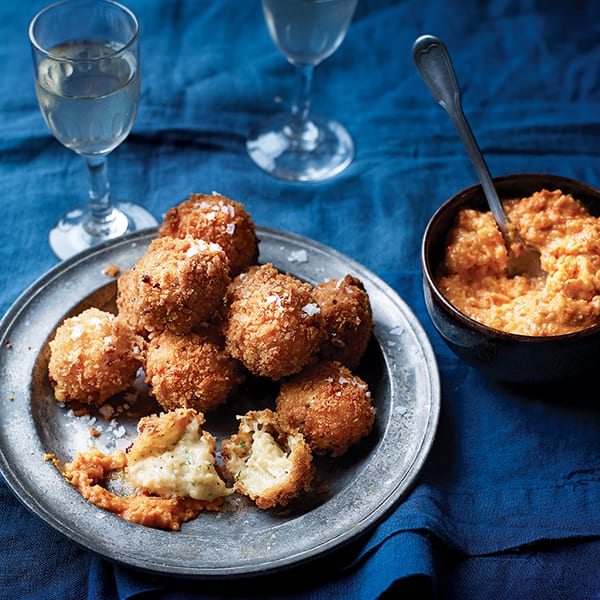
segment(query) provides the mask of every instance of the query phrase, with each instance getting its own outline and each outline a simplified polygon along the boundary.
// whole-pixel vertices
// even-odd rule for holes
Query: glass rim
[[[44,15],[54,9],[60,6],[70,4],[76,4],[87,0],[59,0],[39,10],[32,19],[29,26],[29,38],[32,45],[36,50],[48,58],[58,61],[68,63],[73,63],[92,62],[109,59],[123,53],[136,43],[139,37],[140,31],[140,25],[137,17],[133,11],[124,5],[114,0],[100,0],[95,3],[100,3],[114,6],[128,15],[134,26],[134,30],[129,40],[121,47],[111,52],[100,57],[84,58],[71,58],[55,54],[41,45],[38,40],[34,32],[35,27]]]

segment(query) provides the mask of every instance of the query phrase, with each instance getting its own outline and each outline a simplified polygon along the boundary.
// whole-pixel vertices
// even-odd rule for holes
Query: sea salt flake
[[[130,441],[127,439],[122,438],[115,440],[115,449],[125,451],[128,447],[130,445]]]
[[[235,223],[227,223],[226,228],[226,233],[229,235],[233,235],[235,231],[236,226]]]
[[[73,327],[73,328],[71,332],[71,339],[78,339],[83,333],[84,329],[82,325],[78,324]]]
[[[202,242],[202,248],[214,253],[215,252],[219,252],[223,250],[221,246],[218,244],[213,242],[207,243],[203,241]]]
[[[124,437],[127,432],[125,428],[126,427],[120,426],[113,431],[113,434],[116,438],[120,438]]]
[[[309,316],[313,316],[320,313],[322,311],[317,303],[310,303],[305,305],[301,310]]]
[[[197,245],[190,245],[190,246],[185,253],[187,258],[190,258],[199,254],[199,249]]]
[[[277,294],[272,294],[266,297],[266,303],[270,304],[274,303],[277,307],[279,310],[283,310],[282,298]]]
[[[289,262],[305,263],[308,262],[308,255],[305,249],[299,249],[301,250],[292,251],[287,258]]]
[[[226,204],[221,201],[220,203],[221,211],[232,218],[235,216],[235,210],[233,206],[232,205]]]

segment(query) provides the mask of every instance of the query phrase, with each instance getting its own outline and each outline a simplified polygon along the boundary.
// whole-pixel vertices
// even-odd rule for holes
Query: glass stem
[[[90,203],[90,214],[84,223],[84,227],[88,234],[94,237],[105,237],[109,232],[111,224],[114,219],[113,208],[110,199],[110,187],[106,165],[106,156],[88,155],[84,155],[83,158],[88,171],[89,181],[89,188],[88,192]]]
[[[107,170],[107,160],[105,155],[83,155],[89,177],[89,204],[90,212],[83,224],[84,228],[89,235],[95,238],[110,238],[124,233],[127,228],[127,223],[123,224],[123,219],[119,219],[120,211],[116,211],[112,204],[110,194],[110,187]]]
[[[314,69],[314,65],[309,64],[296,66],[298,77],[296,97],[292,109],[292,113],[300,124],[305,123],[308,119],[310,111],[310,97],[312,89],[312,84]]]
[[[319,140],[319,132],[316,126],[311,121],[309,117],[310,113],[310,97],[312,89],[312,82],[314,70],[314,65],[310,64],[295,66],[298,74],[298,80],[296,97],[292,106],[292,122],[287,133],[299,150],[305,152],[309,152],[315,149]]]
[[[107,162],[105,156],[84,156],[89,176],[89,191],[90,211],[93,219],[99,222],[104,220],[111,214],[110,187],[107,171]]]

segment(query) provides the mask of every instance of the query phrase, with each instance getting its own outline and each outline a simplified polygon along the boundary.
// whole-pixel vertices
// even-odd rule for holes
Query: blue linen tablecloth
[[[446,41],[462,84],[464,106],[494,176],[514,172],[551,172],[600,185],[600,4],[591,0],[497,0],[493,2],[428,0],[361,0],[344,44],[315,71],[313,108],[343,121],[355,139],[358,154],[349,169],[327,184],[297,185],[274,180],[255,168],[246,154],[245,139],[252,126],[289,102],[294,89],[293,71],[269,39],[258,0],[127,0],[142,26],[143,95],[132,135],[108,158],[114,196],[140,201],[158,217],[192,192],[218,191],[245,204],[257,224],[296,232],[331,246],[364,264],[394,287],[425,327],[436,353],[442,384],[442,405],[437,438],[415,488],[384,521],[352,543],[312,564],[279,574],[246,580],[188,581],[143,574],[89,555],[24,508],[4,483],[0,482],[0,598],[374,598],[378,597],[499,598],[600,598],[600,411],[595,383],[524,389],[491,382],[458,360],[445,346],[431,326],[422,299],[419,259],[421,235],[431,214],[448,196],[475,182],[475,175],[449,119],[432,99],[412,64],[411,45],[420,34],[433,33]],[[82,160],[58,144],[44,126],[34,94],[27,25],[43,2],[33,1],[0,5],[2,73],[0,80],[0,188],[3,199],[0,226],[0,313],[4,313],[26,287],[58,262],[47,245],[47,233],[57,216],[87,193]]]

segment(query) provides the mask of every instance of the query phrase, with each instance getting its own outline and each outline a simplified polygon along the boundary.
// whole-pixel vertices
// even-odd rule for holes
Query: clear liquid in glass
[[[136,115],[140,89],[139,71],[135,55],[130,51],[114,54],[120,48],[111,42],[91,41],[78,41],[54,47],[50,52],[55,58],[46,58],[39,65],[36,80],[36,90],[42,114],[51,131],[62,144],[78,153],[87,155],[106,154],[118,146],[129,134]],[[60,58],[84,60],[86,62],[71,62]]]
[[[343,40],[352,18],[358,0],[263,0],[263,8],[267,25],[273,41],[290,62],[300,65],[316,65],[334,52]]]

